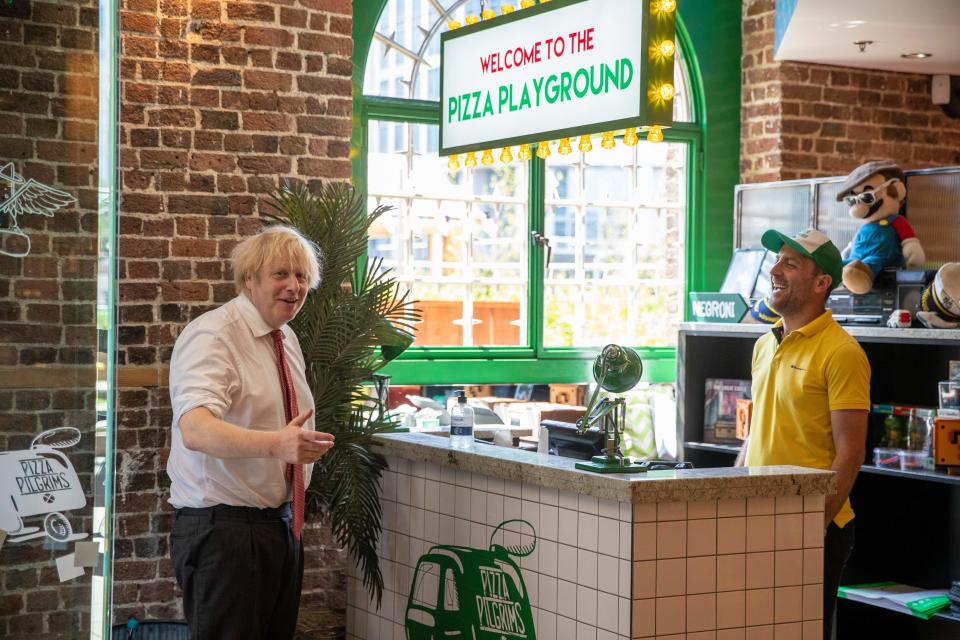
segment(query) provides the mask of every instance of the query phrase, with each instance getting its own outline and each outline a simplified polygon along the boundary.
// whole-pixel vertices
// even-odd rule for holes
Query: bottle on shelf
[[[475,414],[474,409],[467,404],[467,398],[464,391],[458,391],[456,403],[450,412],[450,447],[460,449],[473,449],[474,437],[473,433],[475,418]]]
[[[927,437],[927,430],[925,422],[918,417],[916,409],[910,409],[906,425],[906,438],[905,449],[912,451],[922,451]]]
[[[881,446],[887,448],[900,448],[902,445],[902,427],[900,417],[891,412],[884,420],[884,432]]]

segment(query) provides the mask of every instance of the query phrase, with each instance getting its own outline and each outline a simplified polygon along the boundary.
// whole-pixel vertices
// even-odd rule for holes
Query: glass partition
[[[116,5],[112,2],[41,3],[24,0],[0,1],[0,388],[0,581],[4,588],[0,610],[0,636],[15,638],[108,638],[113,406],[113,317],[115,247]]]

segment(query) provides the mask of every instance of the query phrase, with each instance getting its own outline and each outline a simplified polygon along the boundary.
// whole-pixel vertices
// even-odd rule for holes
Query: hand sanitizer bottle
[[[450,428],[450,445],[452,448],[465,449],[473,449],[474,437],[473,432],[475,417],[475,413],[473,408],[467,405],[467,400],[464,391],[458,391],[457,403],[450,412],[451,419]]]

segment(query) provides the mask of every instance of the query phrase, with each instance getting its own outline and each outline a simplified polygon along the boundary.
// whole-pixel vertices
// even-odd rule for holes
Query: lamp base
[[[640,463],[633,462],[631,458],[626,457],[621,459],[614,456],[599,455],[592,457],[590,462],[581,462],[574,464],[577,469],[601,473],[631,473],[646,472],[647,468]]]

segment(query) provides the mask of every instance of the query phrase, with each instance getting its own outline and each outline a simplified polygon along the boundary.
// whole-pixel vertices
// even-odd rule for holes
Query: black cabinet
[[[960,580],[960,476],[949,476],[942,471],[913,473],[875,468],[868,464],[863,467],[850,498],[856,514],[856,545],[845,577],[846,584],[893,581],[929,588],[946,588],[952,580]],[[678,437],[684,442],[684,457],[699,467],[731,466],[739,447],[703,444],[704,382],[707,378],[750,378],[753,344],[769,327],[754,325],[716,325],[688,322],[681,327],[678,346]],[[937,405],[937,382],[946,378],[949,360],[960,360],[960,331],[903,330],[859,327],[847,329],[863,347],[871,364],[871,401],[928,406]],[[960,621],[941,619],[924,621],[856,602],[842,601],[838,609],[839,637],[960,638]]]

